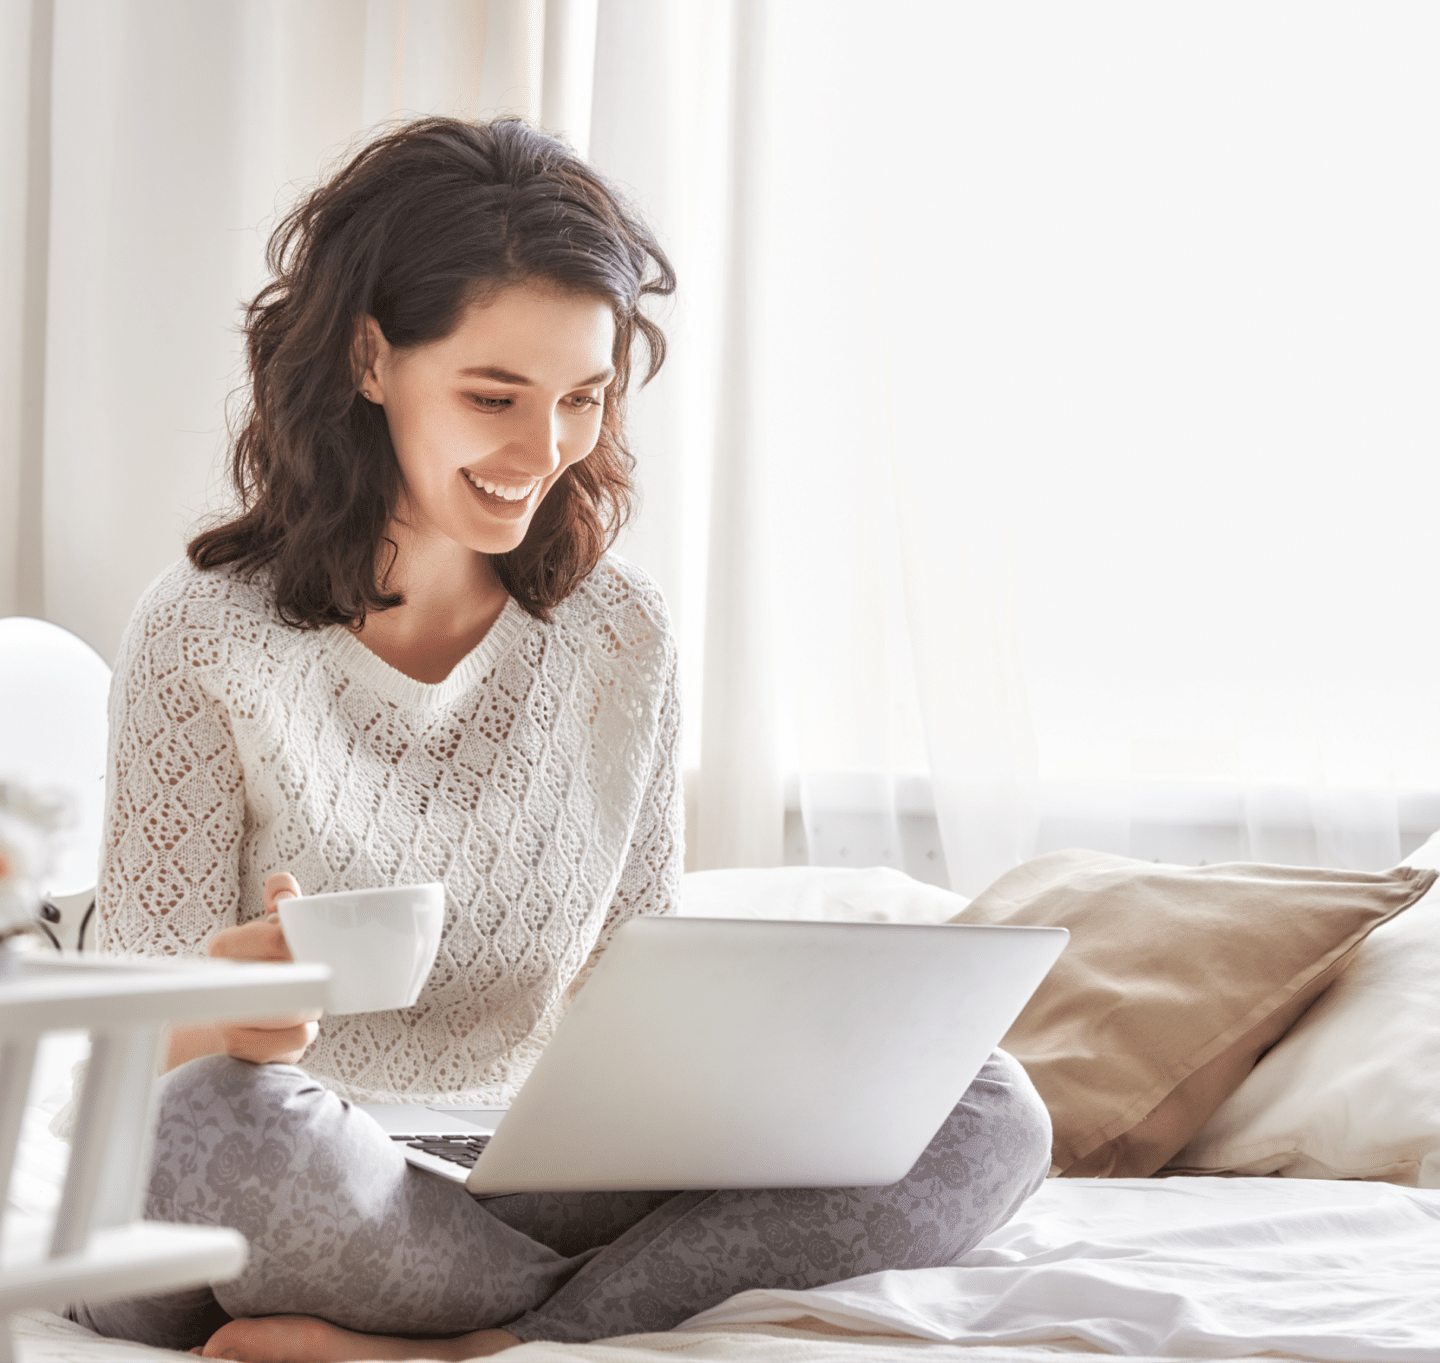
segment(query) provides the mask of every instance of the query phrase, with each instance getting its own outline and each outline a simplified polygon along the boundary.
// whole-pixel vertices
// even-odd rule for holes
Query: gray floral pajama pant
[[[503,1195],[474,1198],[459,1184],[410,1166],[377,1124],[292,1065],[253,1065],[218,1055],[191,1061],[164,1080],[147,1218],[233,1227],[248,1237],[251,1257],[239,1278],[205,1288],[71,1308],[73,1318],[107,1336],[182,1349],[202,1343],[228,1319],[290,1313],[317,1316],[355,1331],[412,1337],[442,1337],[500,1325],[523,1340],[577,1342],[669,1328],[745,1288],[805,1289],[871,1272],[948,1264],[1009,1219],[1044,1180],[1050,1160],[1050,1123],[1041,1101],[1019,1063],[997,1050],[906,1177],[887,1187]]]

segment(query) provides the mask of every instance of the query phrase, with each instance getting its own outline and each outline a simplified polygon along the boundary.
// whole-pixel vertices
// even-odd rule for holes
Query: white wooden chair
[[[15,781],[35,792],[62,791],[69,801],[74,821],[52,840],[53,863],[41,889],[47,901],[46,932],[58,946],[83,948],[89,907],[92,903],[104,817],[108,688],[112,670],[85,641],[52,622],[24,617],[0,617],[0,781]]]
[[[58,1211],[52,1220],[0,1213],[0,1363],[15,1363],[8,1317],[19,1309],[174,1289],[232,1277],[244,1266],[248,1248],[239,1233],[226,1229],[144,1222],[140,1218],[149,1170],[159,1054],[164,1029],[173,1022],[196,1023],[295,1011],[325,1006],[329,967],[255,964],[205,960],[86,958],[34,951],[14,956],[0,983],[0,1187],[8,1185],[39,1039],[47,1031],[88,1029],[92,1040],[91,1059],[79,1099],[74,1142]]]

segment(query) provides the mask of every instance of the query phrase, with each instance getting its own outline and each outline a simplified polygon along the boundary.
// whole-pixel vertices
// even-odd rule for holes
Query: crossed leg
[[[666,1329],[748,1287],[808,1288],[879,1270],[949,1264],[1010,1217],[1043,1181],[1049,1162],[1049,1118],[1022,1068],[999,1051],[992,1056],[908,1175],[891,1187],[521,1195],[477,1200],[446,1179],[413,1169],[371,1119],[291,1066],[253,1066],[221,1057],[198,1059],[167,1077],[148,1217],[233,1226],[248,1237],[252,1258],[239,1279],[194,1293],[77,1308],[76,1318],[104,1334],[185,1349],[204,1339],[203,1356],[266,1363],[329,1363],[333,1360],[474,1358],[533,1340],[580,1342]]]

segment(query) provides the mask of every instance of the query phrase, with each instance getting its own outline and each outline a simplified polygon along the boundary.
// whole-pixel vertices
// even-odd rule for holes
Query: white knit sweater
[[[390,667],[341,626],[306,632],[281,622],[262,575],[250,583],[226,571],[199,571],[184,560],[164,572],[141,599],[123,640],[111,691],[106,830],[96,910],[100,950],[171,955],[200,953],[216,929],[261,916],[263,879],[288,869],[308,893],[438,880],[446,887],[446,921],[438,960],[415,1007],[325,1020],[302,1064],[335,1091],[360,1101],[504,1104],[525,1079],[590,961],[627,917],[675,911],[684,856],[675,652],[662,599],[639,569],[611,555],[542,625],[511,600],[485,638],[440,684],[419,683]]]

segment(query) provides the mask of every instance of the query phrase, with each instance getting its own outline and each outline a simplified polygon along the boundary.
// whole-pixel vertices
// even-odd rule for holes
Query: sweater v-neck
[[[478,643],[460,660],[442,681],[435,683],[422,682],[402,672],[375,653],[350,630],[340,625],[331,626],[324,632],[333,651],[344,664],[347,676],[400,706],[418,709],[437,709],[448,705],[485,676],[517,639],[530,617],[512,596],[508,598],[500,614]]]

